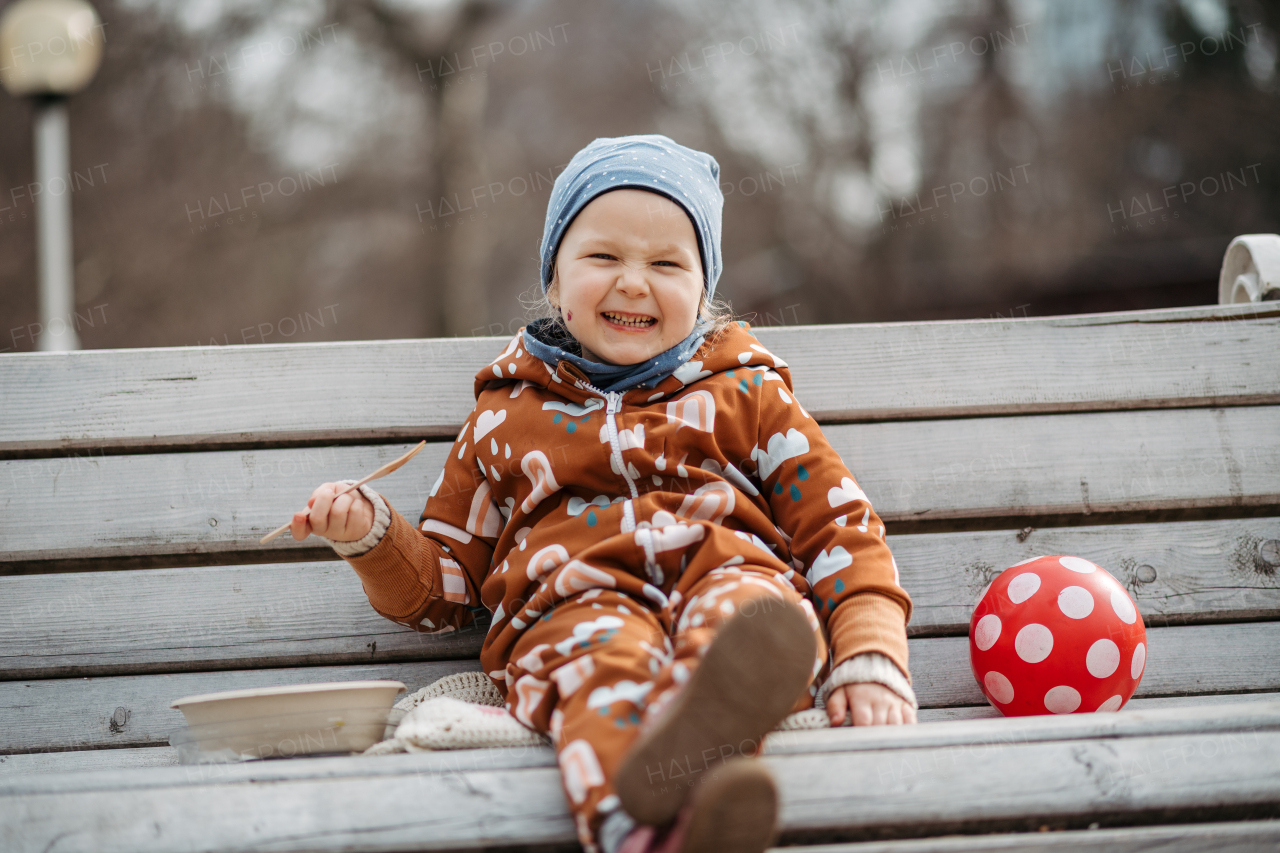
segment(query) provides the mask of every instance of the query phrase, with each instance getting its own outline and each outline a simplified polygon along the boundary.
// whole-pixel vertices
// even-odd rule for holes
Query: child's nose
[[[629,296],[646,295],[650,289],[644,273],[645,265],[637,262],[630,262],[623,260],[622,268],[615,286],[619,291]]]

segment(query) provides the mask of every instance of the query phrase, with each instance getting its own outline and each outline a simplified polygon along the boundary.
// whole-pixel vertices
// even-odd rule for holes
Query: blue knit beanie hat
[[[555,180],[549,201],[541,246],[541,281],[544,292],[549,288],[553,275],[555,258],[565,233],[578,213],[597,196],[615,189],[642,189],[663,195],[682,207],[693,223],[698,240],[707,298],[713,296],[722,267],[721,244],[723,196],[719,183],[719,165],[711,155],[685,147],[662,135],[634,135],[614,138],[598,138],[575,154],[565,169]]]

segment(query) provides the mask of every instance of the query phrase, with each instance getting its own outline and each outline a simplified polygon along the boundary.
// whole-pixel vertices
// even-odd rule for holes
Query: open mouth
[[[635,314],[627,314],[616,312],[601,312],[601,316],[611,323],[630,328],[642,329],[650,327],[657,323],[656,318],[647,315]]]

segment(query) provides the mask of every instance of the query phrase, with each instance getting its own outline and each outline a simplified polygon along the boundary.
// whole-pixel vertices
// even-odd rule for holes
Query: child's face
[[[555,278],[560,309],[570,332],[582,346],[585,358],[620,365],[640,363],[680,343],[690,334],[696,321],[704,287],[698,244],[692,222],[682,208],[664,196],[643,190],[623,189],[601,194],[582,209],[565,234],[556,257]]]

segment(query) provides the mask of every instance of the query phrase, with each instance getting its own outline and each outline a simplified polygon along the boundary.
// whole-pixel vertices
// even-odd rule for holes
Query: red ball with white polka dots
[[[1005,716],[1119,710],[1135,692],[1145,667],[1147,645],[1143,621],[1127,591],[1111,574],[1083,557],[1056,555],[1037,557],[1008,568],[990,583],[972,614],[969,633],[971,668],[988,701]]]

